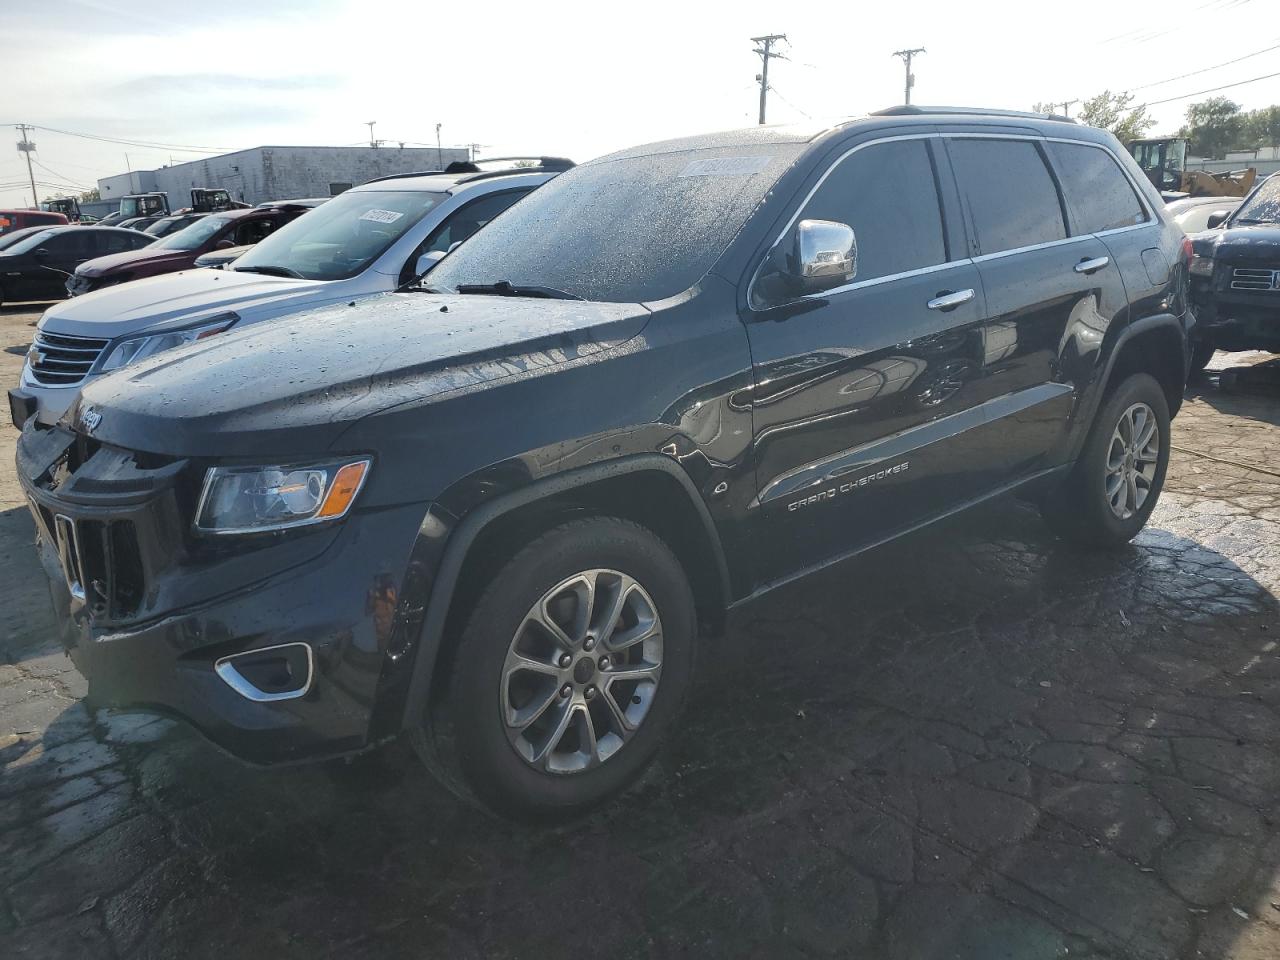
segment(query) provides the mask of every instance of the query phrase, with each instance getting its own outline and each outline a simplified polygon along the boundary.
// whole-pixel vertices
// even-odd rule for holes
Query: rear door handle
[[[927,307],[932,310],[950,311],[974,298],[974,290],[970,288],[953,292],[942,292],[927,303]]]
[[[1089,259],[1085,259],[1076,264],[1074,268],[1075,272],[1082,274],[1091,274],[1106,267],[1109,263],[1109,257],[1104,256]]]

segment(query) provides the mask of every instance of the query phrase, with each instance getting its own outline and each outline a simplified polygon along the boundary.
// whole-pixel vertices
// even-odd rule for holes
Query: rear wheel
[[[1166,398],[1158,382],[1146,373],[1129,376],[1105,399],[1081,455],[1064,482],[1044,497],[1040,512],[1053,531],[1063,539],[1096,546],[1117,547],[1129,542],[1144,526],[1156,504],[1164,482],[1169,457],[1170,423]]]
[[[678,560],[661,540],[641,526],[615,518],[597,517],[561,524],[520,549],[495,575],[476,603],[453,651],[448,687],[416,741],[444,771],[448,782],[456,774],[468,793],[501,814],[522,819],[556,818],[584,812],[632,783],[651,760],[678,713],[691,678],[696,626],[693,596]]]

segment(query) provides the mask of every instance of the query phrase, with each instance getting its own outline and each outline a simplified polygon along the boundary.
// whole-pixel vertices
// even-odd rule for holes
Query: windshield
[[[560,175],[502,214],[494,227],[481,231],[443,260],[427,277],[430,288],[443,290],[508,281],[515,285],[553,289],[591,301],[634,302],[657,300],[680,293],[697,283],[710,269],[799,150],[798,144],[770,144],[677,152],[592,162]]]
[[[56,229],[46,229],[26,236],[6,247],[3,252],[15,255],[22,254],[33,250],[43,243],[57,234]]]
[[[1280,177],[1272,176],[1256,189],[1253,195],[1242,203],[1234,219],[1235,223],[1280,223]]]
[[[156,237],[164,237],[186,227],[195,221],[204,218],[202,213],[197,215],[168,217],[158,220],[147,227],[143,232]]]
[[[448,194],[422,191],[390,191],[358,190],[345,193],[310,211],[269,235],[234,262],[234,270],[271,272],[317,280],[345,279],[361,272],[401,237],[429,211],[447,198]]]
[[[10,249],[20,241],[37,233],[49,233],[48,229],[39,227],[26,227],[0,235],[0,250]]]
[[[151,245],[155,249],[164,249],[188,251],[197,249],[227,225],[231,223],[233,218],[221,217],[204,217],[184,228],[167,236]]]

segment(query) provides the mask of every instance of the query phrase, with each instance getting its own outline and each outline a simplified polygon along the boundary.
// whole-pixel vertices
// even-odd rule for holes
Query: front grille
[[[1258,291],[1280,291],[1278,275],[1280,271],[1261,268],[1238,268],[1234,268],[1230,287],[1235,290]]]
[[[39,383],[52,386],[71,386],[82,382],[108,343],[108,339],[90,338],[53,334],[38,330],[33,343],[32,352],[29,356],[31,376]]]
[[[134,524],[128,520],[78,520],[59,514],[53,517],[53,537],[69,591],[87,605],[92,616],[102,621],[117,621],[126,619],[138,611],[144,597],[143,565]]]

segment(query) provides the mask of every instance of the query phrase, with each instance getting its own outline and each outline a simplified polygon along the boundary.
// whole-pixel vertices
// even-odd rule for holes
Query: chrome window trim
[[[878,138],[862,142],[851,147],[834,160],[804,197],[757,265],[747,288],[747,299],[749,305],[761,271],[771,254],[781,243],[798,220],[812,198],[825,182],[847,158],[866,148],[885,143],[919,140],[940,139],[940,134],[935,132],[916,134],[907,134]],[[968,257],[899,273],[857,281],[813,294],[804,294],[788,302],[798,302],[817,298],[824,299],[836,294],[891,280],[919,275],[970,261]],[[939,197],[939,215],[942,220],[942,205]]]
[[[929,266],[854,282],[816,293],[804,294],[788,302],[821,299],[886,282],[915,277],[966,264],[972,265],[1012,255],[1040,250],[1092,238],[1101,238],[1149,227],[1162,222],[1125,166],[1106,145],[1084,140],[1035,134],[936,131],[927,133],[897,135],[873,139],[854,145],[836,158],[805,196],[757,265],[747,289],[748,305],[764,265],[798,220],[812,198],[827,179],[848,157],[865,148],[879,144],[911,140],[988,139],[1034,142],[1051,142],[1090,147],[1104,152],[1116,165],[1133,191],[1146,218],[1141,222],[1094,233],[1083,233],[1056,240],[950,260]]]

